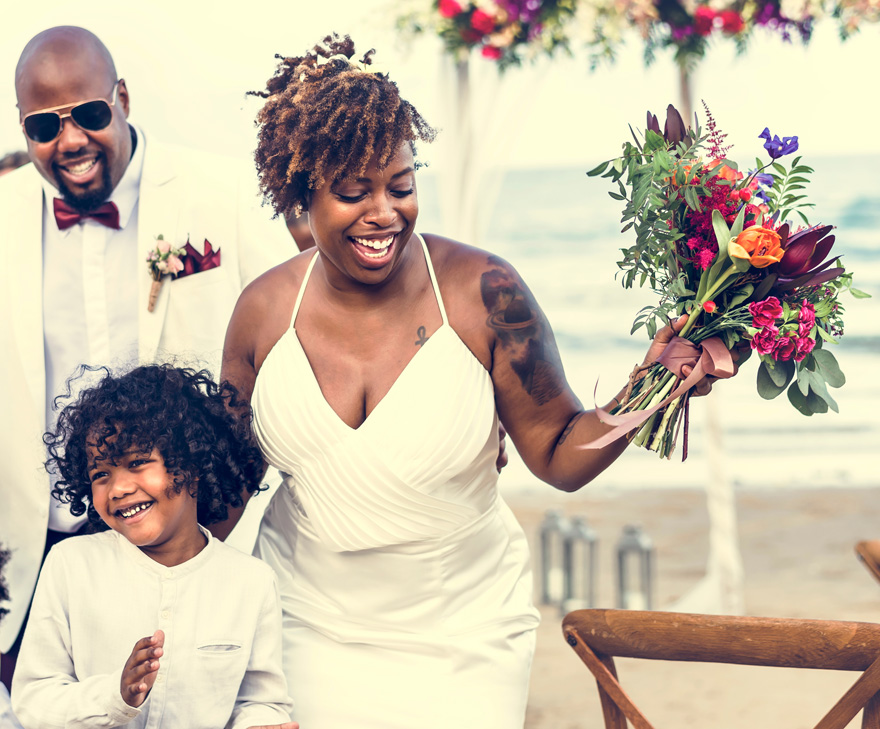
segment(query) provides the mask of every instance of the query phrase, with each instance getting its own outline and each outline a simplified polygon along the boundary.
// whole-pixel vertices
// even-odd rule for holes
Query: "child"
[[[258,490],[264,465],[232,386],[215,384],[207,373],[163,365],[140,367],[122,376],[107,375],[61,412],[55,431],[44,436],[50,455],[47,467],[61,476],[52,494],[69,505],[73,515],[88,512],[89,520],[104,532],[65,540],[52,549],[41,571],[13,682],[13,708],[25,729],[64,727],[165,727],[187,729],[243,729],[270,725],[279,729],[296,729],[281,667],[281,612],[275,578],[269,566],[216,540],[201,525],[226,518],[227,505],[241,505],[240,492]]]

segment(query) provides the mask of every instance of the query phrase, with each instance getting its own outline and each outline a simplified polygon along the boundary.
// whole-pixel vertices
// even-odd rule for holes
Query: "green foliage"
[[[631,247],[621,249],[622,258],[618,263],[620,281],[625,288],[648,286],[661,297],[659,305],[641,310],[633,325],[633,332],[644,326],[650,336],[673,315],[683,311],[682,299],[694,299],[695,292],[687,287],[687,266],[691,265],[678,254],[675,243],[683,236],[678,230],[677,219],[686,209],[700,210],[699,198],[708,194],[703,186],[692,184],[680,185],[693,182],[693,170],[698,167],[701,146],[705,138],[698,137],[699,131],[688,130],[687,136],[679,143],[667,143],[663,136],[647,129],[641,142],[633,133],[634,142],[624,142],[622,155],[600,164],[588,172],[587,176],[608,178],[617,188],[608,195],[624,204],[621,220],[622,232],[634,230],[635,242]]]
[[[786,170],[780,162],[775,161],[766,166],[764,172],[771,175],[773,179],[773,185],[767,192],[770,202],[771,209],[779,210],[779,221],[787,221],[792,213],[796,212],[805,225],[809,225],[808,219],[802,209],[814,207],[812,203],[806,202],[806,194],[802,193],[809,181],[809,176],[815,171],[810,167],[800,164],[801,156],[793,159],[790,170]],[[762,169],[762,163],[758,159],[758,169]]]

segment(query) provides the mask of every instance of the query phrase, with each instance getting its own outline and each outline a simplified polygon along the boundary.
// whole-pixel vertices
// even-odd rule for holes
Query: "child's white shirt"
[[[70,538],[53,547],[42,569],[14,675],[12,698],[14,711],[25,729],[123,727],[130,728],[240,729],[288,722],[291,706],[281,665],[281,609],[274,573],[267,565],[220,542],[203,529],[209,544],[195,557],[171,569],[155,562],[115,531]],[[165,631],[165,642],[157,678],[145,703],[138,710],[127,705],[120,695],[121,672],[136,642],[160,629]]]

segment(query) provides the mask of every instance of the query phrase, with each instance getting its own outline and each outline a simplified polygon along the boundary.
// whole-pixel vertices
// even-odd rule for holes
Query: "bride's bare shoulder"
[[[259,276],[243,289],[238,301],[238,308],[253,309],[262,311],[279,308],[279,303],[284,301],[291,297],[295,299],[303,280],[310,261],[315,252],[313,248],[297,255],[271,268]]]

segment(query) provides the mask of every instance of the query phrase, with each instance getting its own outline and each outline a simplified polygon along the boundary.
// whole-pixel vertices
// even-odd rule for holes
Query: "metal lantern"
[[[563,544],[565,535],[568,530],[568,523],[560,510],[550,510],[545,513],[545,517],[539,528],[540,558],[541,603],[547,605],[557,605],[562,602],[564,586],[563,569]]]
[[[596,601],[598,536],[583,517],[574,517],[563,539],[563,592],[562,611],[566,613],[578,609],[595,607]]]
[[[637,525],[626,525],[617,546],[618,592],[618,608],[652,610],[654,546],[650,538]]]

